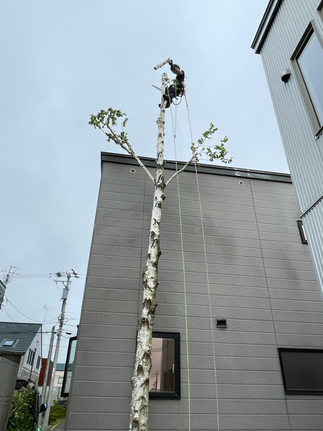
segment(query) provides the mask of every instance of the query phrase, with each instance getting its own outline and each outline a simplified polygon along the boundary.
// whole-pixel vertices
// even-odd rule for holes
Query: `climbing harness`
[[[180,95],[182,96],[177,96],[181,98],[180,99],[178,103],[174,103],[174,99],[178,100],[177,99],[177,97],[173,99],[172,103],[176,106],[178,106],[182,101],[182,97],[184,96]]]

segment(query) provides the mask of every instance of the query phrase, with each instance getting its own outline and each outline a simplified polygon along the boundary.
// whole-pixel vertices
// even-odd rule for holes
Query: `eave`
[[[270,28],[274,20],[278,10],[282,4],[283,0],[270,0],[268,4],[262,19],[255,36],[251,45],[251,48],[254,49],[256,54],[260,54],[263,44],[270,30]]]

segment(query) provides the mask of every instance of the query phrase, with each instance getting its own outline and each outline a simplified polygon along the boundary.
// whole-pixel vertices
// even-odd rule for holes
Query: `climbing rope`
[[[215,342],[212,310],[210,281],[206,245],[204,222],[201,197],[197,165],[195,160],[195,170],[198,194],[202,235],[204,252],[205,266],[206,270],[207,288],[209,307],[210,324],[212,344],[215,385],[216,405],[217,431],[220,431],[219,399],[218,392],[218,385],[217,372],[215,348]],[[191,431],[191,402],[190,379],[189,356],[188,320],[187,303],[187,290],[184,248],[181,205],[179,181],[179,176],[177,176],[177,189],[179,208],[180,234],[181,242],[182,263],[183,273],[184,297],[185,319],[186,343],[187,368],[188,384],[188,413],[189,417],[188,422],[188,430]],[[170,105],[174,142],[175,164],[176,172],[178,169],[177,159],[176,140],[177,116],[177,108],[175,108],[175,125],[174,122],[171,104]],[[186,103],[191,140],[191,144],[193,144],[193,136],[189,111],[189,107],[186,94],[184,90],[184,95]]]
[[[185,328],[186,342],[187,373],[188,397],[188,431],[191,431],[191,402],[190,379],[189,352],[188,322],[187,299],[187,292],[186,275],[185,262],[184,247],[183,234],[182,219],[181,202],[180,195],[179,178],[178,174],[176,178],[177,182],[177,188],[179,211],[180,232],[181,244],[182,267],[183,275],[184,297]],[[175,108],[175,126],[174,123],[172,109],[170,104],[172,124],[173,130],[174,145],[175,159],[175,164],[176,172],[178,169],[177,161],[176,140],[177,114],[177,108]]]
[[[220,431],[219,405],[218,387],[217,372],[216,362],[215,347],[215,342],[213,320],[212,312],[211,295],[209,275],[206,245],[204,226],[203,212],[202,208],[200,188],[196,160],[195,162],[195,170],[197,185],[199,204],[202,233],[204,252],[205,263],[206,271],[207,285],[209,308],[210,322],[212,343],[213,357],[214,374],[215,382],[216,400],[217,422],[217,430]],[[187,100],[186,92],[184,92],[184,95],[186,103],[188,118],[189,125],[191,137],[191,144],[193,144],[193,136],[190,118],[188,101]]]

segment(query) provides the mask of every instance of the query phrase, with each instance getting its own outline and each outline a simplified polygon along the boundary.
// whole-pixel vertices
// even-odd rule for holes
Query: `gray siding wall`
[[[277,119],[288,163],[302,213],[308,209],[317,199],[323,195],[323,135],[316,139],[312,128],[307,109],[298,84],[294,71],[291,57],[310,22],[314,20],[318,31],[323,36],[323,29],[322,12],[316,11],[321,0],[283,0],[272,24],[268,26],[269,32],[260,51]],[[306,231],[321,289],[323,289],[323,262],[322,257],[323,235],[323,205],[322,201],[302,218]],[[281,72],[288,68],[293,72],[287,85],[280,80]]]
[[[323,397],[285,396],[277,351],[277,347],[323,347],[323,308],[308,247],[301,242],[296,221],[300,212],[292,184],[243,178],[244,185],[240,185],[241,177],[201,174],[199,176],[206,237],[213,317],[227,318],[227,329],[215,329],[216,356],[221,430],[300,430],[323,429]],[[83,305],[66,427],[67,431],[128,430],[132,372],[138,315],[141,303],[141,275],[146,257],[149,223],[152,206],[152,185],[138,166],[132,175],[128,164],[104,163]],[[194,172],[184,172],[180,177],[187,287],[191,389],[192,430],[217,430],[215,388],[209,308],[196,178]],[[166,190],[162,221],[162,252],[159,270],[158,304],[154,331],[181,332],[181,400],[150,400],[150,430],[188,430],[188,397],[183,281],[176,182],[172,182]]]

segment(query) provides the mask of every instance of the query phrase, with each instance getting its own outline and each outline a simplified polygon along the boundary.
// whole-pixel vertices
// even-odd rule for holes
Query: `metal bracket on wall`
[[[323,200],[323,193],[312,205],[299,216],[300,220],[303,217],[311,210],[322,200]]]

